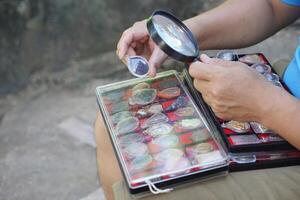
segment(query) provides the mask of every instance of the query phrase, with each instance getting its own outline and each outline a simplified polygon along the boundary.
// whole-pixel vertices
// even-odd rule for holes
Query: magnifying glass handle
[[[199,55],[198,57],[194,58],[195,59],[189,62],[186,62],[186,68],[189,69],[189,66],[194,62],[201,62],[200,57]]]

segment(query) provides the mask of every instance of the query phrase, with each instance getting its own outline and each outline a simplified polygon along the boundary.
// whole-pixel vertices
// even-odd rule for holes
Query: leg
[[[98,169],[102,185],[103,188],[107,199],[110,200],[114,199],[113,191],[112,190],[112,186],[113,184],[122,180],[122,175],[119,168],[111,143],[110,139],[108,135],[107,131],[102,119],[101,115],[98,113],[95,123],[94,131],[97,145],[97,153]]]

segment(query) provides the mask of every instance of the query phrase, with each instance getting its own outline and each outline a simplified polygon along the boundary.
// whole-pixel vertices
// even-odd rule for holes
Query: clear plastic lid
[[[226,153],[222,147],[218,142],[216,133],[210,128],[209,124],[192,99],[188,91],[179,78],[176,71],[168,71],[159,74],[154,78],[135,79],[99,87],[96,90],[98,101],[114,145],[118,155],[117,156],[121,164],[129,186],[135,188],[145,186],[147,181],[154,183],[160,182],[196,173],[200,173],[228,165],[228,158]]]

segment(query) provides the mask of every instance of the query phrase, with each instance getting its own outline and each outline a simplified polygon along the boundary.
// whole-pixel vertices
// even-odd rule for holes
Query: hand
[[[118,43],[117,48],[117,54],[122,61],[126,64],[127,56],[139,55],[144,57],[148,60],[149,66],[149,76],[156,76],[156,68],[159,67],[166,60],[167,56],[149,37],[148,31],[146,25],[146,20],[135,22],[133,26],[124,31]]]
[[[196,62],[192,63],[189,69],[189,73],[194,79],[194,87],[201,92],[204,99],[211,107],[212,109],[219,118],[227,120],[232,119],[240,121],[261,121],[265,114],[271,107],[273,102],[272,97],[276,96],[276,90],[282,89],[273,85],[265,79],[262,75],[258,74],[255,70],[240,62],[234,62],[211,58],[205,55],[201,55],[201,62]]]

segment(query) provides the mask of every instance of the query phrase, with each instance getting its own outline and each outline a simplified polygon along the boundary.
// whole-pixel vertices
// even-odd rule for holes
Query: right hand
[[[139,55],[144,57],[148,60],[149,66],[149,76],[156,76],[156,68],[160,67],[161,64],[167,59],[167,55],[155,44],[149,36],[148,31],[146,25],[146,20],[135,22],[133,26],[124,31],[118,43],[117,48],[117,54],[120,59],[126,64],[127,58],[129,56]]]

